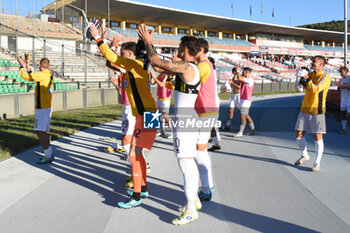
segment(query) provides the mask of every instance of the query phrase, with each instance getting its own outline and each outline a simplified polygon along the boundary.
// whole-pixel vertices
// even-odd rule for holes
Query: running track
[[[151,196],[143,202],[143,207],[129,210],[125,210],[115,207],[117,202],[127,198],[123,186],[129,170],[127,163],[119,154],[108,154],[102,151],[109,144],[100,138],[107,136],[114,137],[116,131],[120,132],[120,122],[116,121],[89,129],[53,142],[56,159],[53,164],[40,166],[35,163],[42,154],[39,147],[31,149],[15,157],[0,162],[0,233],[65,233],[160,232],[182,232],[201,233],[212,232],[217,233],[232,232],[350,232],[350,132],[346,135],[338,135],[339,125],[332,114],[327,114],[327,125],[329,133],[325,137],[325,150],[320,173],[309,172],[315,155],[312,135],[307,135],[308,148],[312,159],[299,168],[293,165],[300,154],[297,148],[293,130],[302,96],[288,96],[260,97],[253,102],[251,113],[258,131],[257,135],[234,139],[231,132],[222,132],[222,150],[211,154],[216,191],[211,202],[204,203],[197,221],[181,227],[170,225],[171,219],[178,217],[177,208],[185,202],[182,186],[182,176],[172,149],[172,139],[158,138],[148,157],[152,170],[148,177],[148,185]],[[227,101],[222,101],[220,119],[227,119]],[[234,126],[238,128],[239,120],[236,112]]]

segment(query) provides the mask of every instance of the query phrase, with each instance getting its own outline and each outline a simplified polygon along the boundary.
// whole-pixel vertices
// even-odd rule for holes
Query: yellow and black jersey
[[[34,82],[36,83],[35,92],[35,108],[40,109],[44,109],[52,107],[52,93],[53,81],[53,77],[52,73],[48,70],[44,70],[36,73],[29,72],[29,73],[24,72],[23,68],[20,69],[20,74],[21,78],[25,80]]]
[[[329,87],[331,83],[331,78],[329,74],[323,71],[319,72],[313,72],[308,74],[309,80],[310,80],[307,84],[305,88],[305,95],[302,104],[301,108],[301,112],[305,113],[306,114],[325,114],[326,110],[326,99]]]
[[[134,116],[143,115],[143,112],[148,111],[155,111],[157,110],[154,98],[152,96],[150,89],[150,82],[148,74],[148,70],[143,69],[143,59],[130,59],[119,56],[110,50],[103,42],[101,38],[97,39],[97,43],[101,52],[106,58],[107,60],[124,69],[127,71],[124,82],[124,86],[132,108],[132,112]]]

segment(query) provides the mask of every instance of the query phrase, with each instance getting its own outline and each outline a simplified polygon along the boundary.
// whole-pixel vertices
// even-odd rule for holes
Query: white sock
[[[252,123],[249,123],[249,125],[252,131],[253,129],[254,131],[255,127],[253,121]]]
[[[187,201],[187,211],[191,213],[195,212],[196,211],[195,202],[198,197],[197,193],[198,191],[198,181],[199,175],[197,167],[195,162],[194,159],[187,159],[179,158],[178,160],[179,166],[182,172],[184,180],[184,186],[185,194]]]
[[[214,127],[216,134],[217,140],[220,141],[221,139],[220,133],[218,128],[216,127]],[[218,142],[217,146],[219,144]]]
[[[219,145],[219,139],[216,135],[214,138],[213,136],[213,140],[215,144],[215,145]]]
[[[318,141],[315,141],[315,145],[316,159],[315,163],[320,164],[320,160],[321,161],[324,149],[324,146],[323,139],[322,139]]]
[[[301,137],[303,138],[296,138],[296,141],[299,147],[302,152],[302,156],[304,157],[308,157],[307,147],[307,143],[305,139],[305,137]]]
[[[341,123],[342,125],[342,129],[345,130],[346,130],[347,126],[347,120],[342,120]]]
[[[240,128],[238,133],[242,133],[243,134],[245,127],[245,125],[240,125]]]
[[[131,162],[129,158],[130,148],[130,144],[126,144],[128,145],[123,145],[124,150],[125,148],[126,155],[128,159],[128,161],[131,167]]]
[[[163,114],[160,118],[160,124],[161,122],[160,127],[160,132],[163,133],[165,132],[163,125],[164,125],[165,121]]]
[[[119,146],[118,143],[113,143],[111,147],[113,148],[111,149],[115,149],[113,150],[118,149]]]
[[[146,162],[147,162],[147,159],[148,155],[146,156],[144,152],[144,150],[142,150],[142,154]]]
[[[226,126],[230,126],[231,124],[231,120],[227,120],[226,125]]]
[[[52,147],[50,146],[45,150],[44,148],[44,153],[47,158],[51,158],[52,156]]]
[[[203,151],[198,151],[197,149],[195,159],[199,172],[200,180],[201,178],[202,187],[202,191],[207,194],[210,194],[210,188],[213,187],[213,182],[211,164],[211,160],[209,154],[207,150]]]

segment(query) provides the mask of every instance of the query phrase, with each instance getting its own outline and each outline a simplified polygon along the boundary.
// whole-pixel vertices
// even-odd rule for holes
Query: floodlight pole
[[[85,27],[89,26],[87,24],[87,19],[87,18],[84,12],[84,11],[82,11],[83,15],[84,18],[85,16],[85,19],[86,23],[84,24],[85,26],[83,30],[83,34],[84,34],[83,38],[84,42],[84,75],[85,87],[87,87],[87,46],[88,48],[87,39],[85,33]],[[87,6],[88,8],[87,0],[85,0],[85,12],[87,13]]]
[[[35,55],[35,37],[33,32],[32,43],[32,58],[33,66],[34,70],[36,68]],[[33,31],[35,31],[35,1],[33,0],[33,13],[32,17],[33,23]]]
[[[16,26],[15,41],[16,44],[15,45],[15,49],[16,59],[18,55],[18,1],[16,0]]]
[[[1,41],[2,33],[1,32],[2,26],[0,26],[0,52],[2,52],[2,39]],[[1,5],[1,0],[0,1],[0,23],[1,21],[2,10]]]
[[[106,30],[110,30],[111,25],[110,18],[110,0],[106,0],[108,1],[107,4],[108,8],[107,6],[108,10],[107,8],[108,22],[108,29]],[[107,70],[108,74],[108,79],[110,78],[111,74],[110,70],[111,71],[109,68],[107,68],[108,72]]]
[[[85,0],[84,7],[85,11],[73,5],[69,4],[67,4],[67,6],[72,8],[80,12],[81,12],[83,19],[84,22],[82,22],[83,40],[83,50],[82,50],[84,53],[84,82],[87,87],[87,50],[88,46],[87,39],[85,33],[86,28],[88,25],[88,19],[86,15],[88,7],[88,5],[87,0]]]
[[[44,28],[45,26],[44,33],[43,48],[43,57],[46,57],[46,22],[45,20]],[[45,0],[44,1],[44,15],[46,21],[46,13],[45,7],[46,8]]]
[[[64,13],[65,15],[64,8],[64,0],[61,1],[62,5],[62,30],[63,28],[62,35],[62,65],[61,74],[61,78],[64,78],[64,33],[65,29],[64,22]]]
[[[348,41],[347,30],[348,26],[347,21],[347,0],[344,0],[344,66],[347,67],[347,59]]]

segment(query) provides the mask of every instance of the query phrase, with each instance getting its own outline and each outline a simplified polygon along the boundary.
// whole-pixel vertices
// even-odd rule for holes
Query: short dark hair
[[[196,56],[199,51],[200,51],[200,47],[197,38],[192,36],[183,36],[180,40],[180,46],[182,46],[187,47],[190,55],[192,56]]]
[[[326,63],[326,58],[324,56],[318,55],[313,57],[321,60],[322,60],[323,64],[323,66],[325,66],[327,62]]]
[[[243,71],[246,71],[251,72],[252,70],[252,69],[248,67],[245,67],[244,66]]]
[[[232,69],[232,73],[237,72],[237,71],[236,67],[233,67]]]
[[[339,68],[339,72],[343,71],[341,70],[346,70],[347,73],[349,71],[347,67],[344,66]]]
[[[121,50],[129,50],[133,52],[135,55],[136,47],[136,43],[134,42],[126,42],[121,45]]]
[[[209,46],[207,40],[206,40],[203,38],[199,38],[198,41],[200,48],[203,48],[204,50],[205,55],[207,53],[208,53]]]
[[[212,64],[214,70],[216,68],[215,63],[215,62],[214,58],[210,57],[208,57],[208,59]]]
[[[47,58],[43,58],[39,61],[41,62],[39,63],[42,68],[47,68],[45,69],[49,68],[50,64],[50,60]]]

